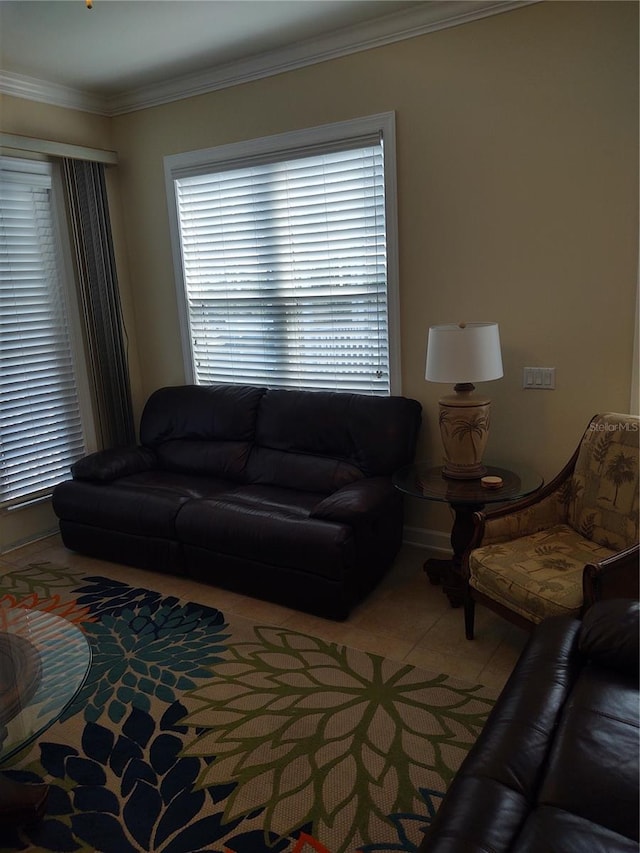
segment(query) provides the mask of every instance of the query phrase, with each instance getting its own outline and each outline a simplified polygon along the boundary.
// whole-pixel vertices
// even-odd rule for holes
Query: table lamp
[[[432,326],[429,330],[426,363],[426,379],[430,381],[453,383],[455,393],[441,397],[439,401],[439,423],[445,455],[443,476],[455,479],[474,479],[482,477],[486,472],[482,459],[488,437],[490,417],[490,398],[476,393],[474,383],[495,380],[503,376],[498,323],[459,323]]]

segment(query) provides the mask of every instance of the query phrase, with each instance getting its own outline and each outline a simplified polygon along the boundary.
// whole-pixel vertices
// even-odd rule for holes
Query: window
[[[0,157],[0,506],[14,506],[50,493],[57,483],[69,476],[70,464],[86,451],[78,391],[78,376],[74,365],[69,303],[64,284],[63,244],[58,229],[53,187],[54,173],[50,163]]]
[[[173,235],[187,377],[198,384],[234,382],[282,387],[341,390],[379,394],[397,393],[396,307],[393,115],[387,115],[166,158],[168,189],[172,204]]]

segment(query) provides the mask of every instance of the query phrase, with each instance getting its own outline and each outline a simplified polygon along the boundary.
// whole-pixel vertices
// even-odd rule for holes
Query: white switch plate
[[[523,388],[537,390],[555,390],[555,368],[529,367],[523,367]]]

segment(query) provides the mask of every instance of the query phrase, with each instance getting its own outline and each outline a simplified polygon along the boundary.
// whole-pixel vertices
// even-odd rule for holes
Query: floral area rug
[[[47,609],[82,628],[94,654],[85,684],[60,719],[2,769],[18,780],[50,783],[47,814],[40,824],[18,830],[2,830],[0,850],[196,853],[373,853],[377,851],[416,851],[450,781],[479,732],[496,697],[491,691],[280,627],[259,625],[212,608],[49,563],[38,563],[0,577],[0,607]]]

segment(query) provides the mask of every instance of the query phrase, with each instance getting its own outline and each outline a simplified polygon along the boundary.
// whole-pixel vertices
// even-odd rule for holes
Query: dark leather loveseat
[[[510,850],[525,853],[638,853],[639,802],[638,769],[639,742],[638,629],[639,602],[615,598],[592,605],[581,622],[570,617],[550,617],[537,627],[479,737],[457,773],[420,848],[420,853],[505,853]]]
[[[73,479],[58,485],[52,498],[64,544],[70,549],[112,561],[165,572],[184,573],[190,577],[313,612],[344,619],[353,604],[371,590],[391,564],[401,543],[403,512],[401,496],[390,483],[393,470],[412,461],[421,417],[421,405],[413,399],[325,392],[275,390],[251,386],[221,385],[168,387],[154,392],[146,403],[140,423],[140,446],[99,452],[80,459],[72,468]]]

